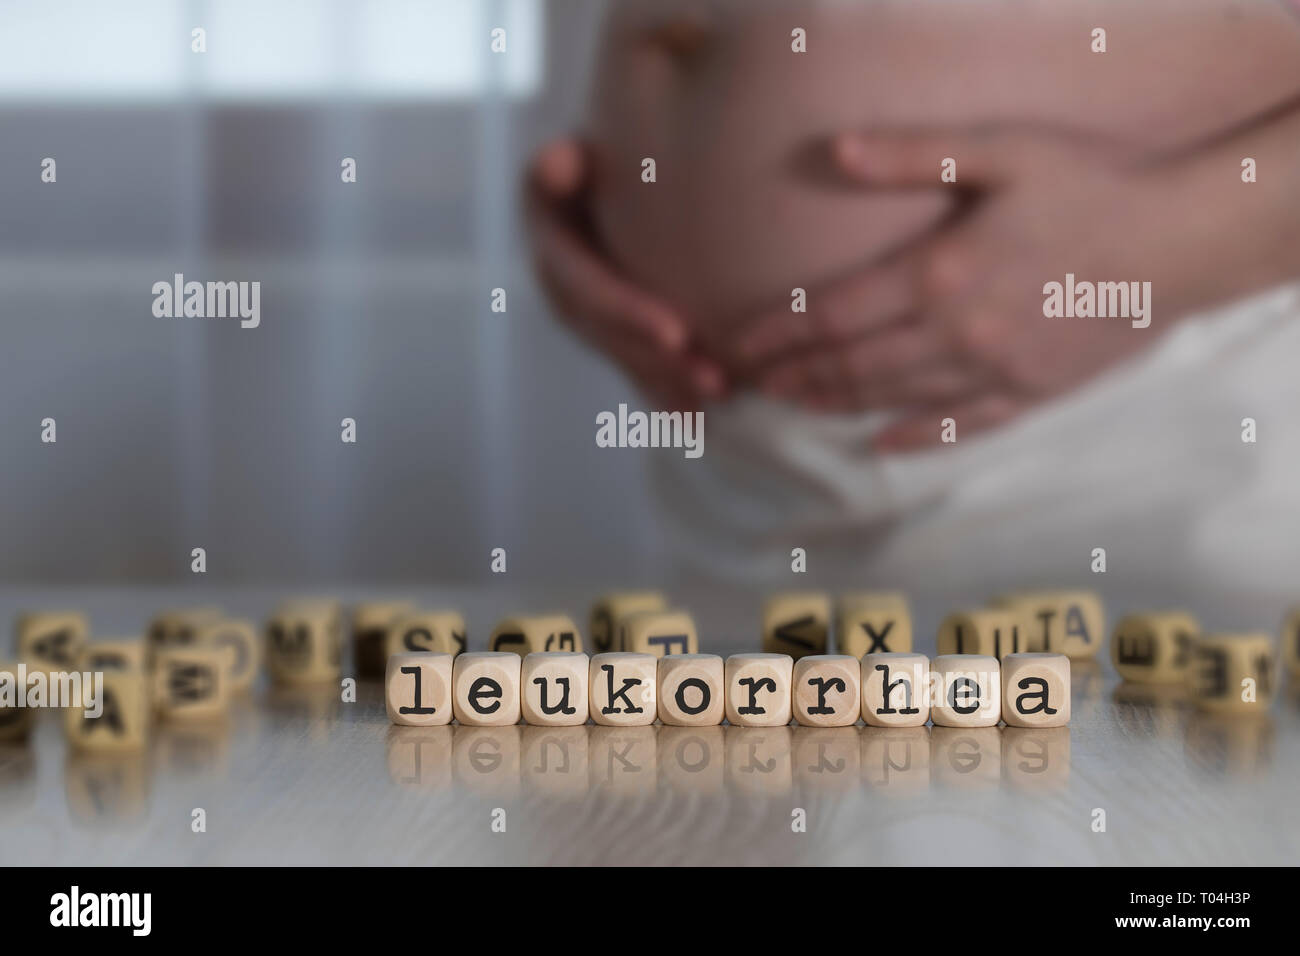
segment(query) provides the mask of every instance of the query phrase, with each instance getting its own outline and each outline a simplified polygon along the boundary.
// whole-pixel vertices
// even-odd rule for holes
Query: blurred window
[[[419,100],[473,98],[492,88],[517,97],[534,93],[541,77],[543,4],[537,0],[110,0],[3,0],[0,4],[0,100],[171,100],[192,95],[229,101],[314,99],[342,97]],[[193,28],[206,30],[204,54],[190,51]],[[492,53],[492,30],[505,29],[506,53]]]

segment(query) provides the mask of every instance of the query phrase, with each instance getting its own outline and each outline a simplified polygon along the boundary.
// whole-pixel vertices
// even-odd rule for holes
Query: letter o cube
[[[707,654],[677,654],[659,658],[657,672],[658,684],[657,693],[659,718],[666,726],[708,726],[721,724],[724,716],[724,662],[720,656]]]

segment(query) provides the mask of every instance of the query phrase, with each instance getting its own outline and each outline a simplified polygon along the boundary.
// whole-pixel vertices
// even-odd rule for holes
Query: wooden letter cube
[[[354,651],[354,666],[358,676],[375,677],[386,675],[386,659],[389,652],[387,644],[389,628],[401,617],[415,612],[416,608],[410,600],[363,602],[354,607],[352,619],[352,634]]]
[[[1021,593],[1003,596],[993,602],[995,606],[1016,612],[1020,620],[1025,651],[1061,653],[1072,659],[1087,659],[1095,656],[1105,638],[1105,611],[1100,597],[1091,591],[1044,591]]]
[[[20,614],[17,623],[17,656],[26,666],[29,671],[40,671],[47,674],[57,671],[69,671],[74,669],[87,639],[88,625],[85,615],[75,612],[39,612]]]
[[[658,662],[657,681],[658,715],[663,724],[671,726],[700,726],[721,725],[724,715],[724,662],[720,656],[707,654],[664,655]]]
[[[228,665],[227,682],[231,693],[242,693],[250,689],[260,671],[262,660],[262,644],[254,625],[250,620],[219,618],[206,621],[198,626],[195,638],[195,646],[221,650],[226,656]]]
[[[862,707],[864,720],[870,727],[912,727],[924,725],[930,718],[930,661],[925,655],[909,653],[878,653],[865,655],[861,661]]]
[[[188,646],[193,643],[197,633],[198,626],[203,623],[221,617],[222,611],[214,606],[199,606],[186,608],[176,608],[162,611],[151,620],[145,636],[151,651],[170,646]]]
[[[989,656],[1000,658],[1007,654],[1020,652],[1025,649],[1021,639],[1021,617],[1010,611],[981,609],[967,612],[951,614],[941,624],[938,636],[938,654],[942,656],[967,654]]]
[[[405,726],[436,726],[449,724],[453,716],[452,698],[453,658],[451,654],[424,652],[405,652],[389,656],[386,663],[385,684],[386,709],[389,719],[395,724]]]
[[[88,643],[83,649],[77,669],[83,671],[130,671],[145,672],[148,663],[146,642],[139,639],[115,639]]]
[[[296,602],[281,606],[268,622],[266,658],[272,677],[279,683],[312,683],[338,680],[340,675],[341,645],[341,618],[336,607],[327,602]]]
[[[1070,720],[1071,686],[1071,667],[1069,659],[1061,654],[1034,652],[1007,655],[1002,660],[1002,717],[1009,727],[1049,728],[1067,726]]]
[[[82,751],[118,751],[139,750],[145,746],[148,727],[148,694],[146,684],[147,676],[138,669],[104,671],[102,688],[96,708],[73,706],[67,708],[64,715],[66,736],[73,746]],[[99,712],[92,716],[94,709]]]
[[[725,663],[726,717],[732,725],[746,727],[771,727],[788,725],[791,719],[792,697],[793,660],[788,654],[752,653],[728,656]]]
[[[543,726],[572,726],[586,724],[589,714],[589,676],[590,658],[584,653],[554,652],[529,653],[522,659],[521,676],[521,703],[523,719],[528,724]]]
[[[1141,683],[1184,683],[1187,679],[1193,642],[1200,629],[1193,615],[1178,611],[1129,614],[1118,622],[1111,638],[1111,657],[1116,670],[1125,680]]]
[[[463,725],[482,727],[516,725],[520,718],[520,682],[522,657],[510,652],[479,652],[461,654],[455,657],[453,669],[453,709],[455,718]]]
[[[652,724],[657,716],[657,659],[654,655],[628,652],[615,652],[592,656],[590,663],[589,690],[590,714],[596,724],[609,726],[631,726]]]
[[[492,651],[511,652],[521,655],[532,653],[555,651],[581,653],[584,649],[581,634],[571,619],[561,614],[545,614],[507,618],[499,623],[490,638],[489,645]]]
[[[690,614],[683,611],[646,611],[628,615],[622,618],[619,625],[620,647],[626,651],[636,653],[649,653],[655,656],[697,654],[699,650],[695,624]]]
[[[226,650],[195,647],[168,647],[156,653],[153,680],[153,704],[167,718],[205,718],[223,714],[229,702],[229,687],[227,683],[229,664]]]
[[[839,652],[859,658],[870,653],[906,653],[912,651],[913,641],[911,617],[906,597],[898,592],[880,592],[843,595],[838,603],[836,619],[836,642]]]
[[[402,614],[392,620],[388,628],[384,644],[386,651],[385,656],[402,653],[425,652],[445,653],[454,656],[464,652],[467,647],[467,629],[463,615],[457,610],[440,610]]]
[[[793,663],[792,707],[795,720],[801,725],[813,727],[843,727],[855,725],[861,714],[861,663],[858,658],[845,655],[811,655],[799,659]]]
[[[31,729],[33,713],[31,708],[17,706],[19,696],[26,693],[25,680],[21,680],[16,660],[0,662],[0,741],[9,742],[24,740]]]
[[[1282,656],[1286,668],[1293,678],[1300,679],[1300,607],[1295,607],[1289,612],[1283,625],[1282,636]]]
[[[666,609],[667,603],[663,595],[652,591],[629,591],[606,594],[592,606],[590,618],[591,636],[594,654],[624,649],[617,646],[618,628],[622,618],[631,614],[646,611],[657,611]]]
[[[825,653],[827,649],[827,637],[830,619],[830,598],[824,593],[785,593],[771,596],[763,606],[762,648],[764,652],[800,657]]]
[[[1001,676],[998,658],[984,655],[955,654],[936,657],[931,666],[931,719],[937,727],[994,727],[1001,719]]]
[[[1194,643],[1190,677],[1192,694],[1198,706],[1207,711],[1241,713],[1263,713],[1267,711],[1274,691],[1274,650],[1270,636],[1263,634],[1214,634],[1198,636]]]

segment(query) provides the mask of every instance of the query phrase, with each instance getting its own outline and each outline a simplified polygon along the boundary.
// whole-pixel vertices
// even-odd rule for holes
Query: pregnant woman
[[[708,452],[702,460],[653,459],[671,527],[702,568],[749,578],[787,574],[790,548],[810,548],[827,580],[927,579],[942,587],[981,571],[1023,583],[1085,574],[1095,547],[1122,547],[1153,580],[1177,561],[1217,572],[1226,553],[1259,543],[1252,526],[1295,451],[1287,441],[1251,458],[1240,453],[1239,421],[1292,399],[1280,356],[1296,345],[1293,289],[1296,210],[1293,100],[1300,92],[1300,22],[1280,3],[1217,0],[882,2],[617,4],[607,21],[584,146],[564,142],[538,155],[530,219],[543,279],[573,323],[661,402],[685,403],[740,390],[707,410]],[[1151,282],[1154,320],[1145,330],[1111,319],[1045,319],[1043,285],[1070,275],[1097,281]],[[1244,157],[1258,161],[1260,182],[1243,182]],[[790,310],[794,288],[806,290],[807,312]],[[954,160],[956,182],[940,182],[943,161]],[[958,440],[917,455],[945,434]]]

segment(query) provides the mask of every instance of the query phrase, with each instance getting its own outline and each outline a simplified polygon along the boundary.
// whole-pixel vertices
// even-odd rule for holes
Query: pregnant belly
[[[786,301],[795,287],[809,289],[880,257],[934,228],[950,210],[954,195],[937,182],[933,190],[885,191],[851,190],[832,183],[818,163],[831,134],[851,128],[964,128],[984,123],[1026,123],[1125,140],[1138,150],[1168,149],[1229,127],[1300,90],[1300,29],[1274,4],[1237,5],[1223,0],[1101,0],[1106,14],[1053,0],[991,0],[974,5],[922,0],[857,4],[714,4],[704,16],[661,0],[651,5],[620,4],[607,28],[587,123],[598,166],[591,215],[609,254],[626,275],[684,309],[706,340],[747,310]],[[1095,55],[1089,41],[1094,20],[1106,22],[1116,50]],[[806,29],[808,53],[792,52],[792,27]],[[649,159],[654,160],[654,182],[644,182]]]

